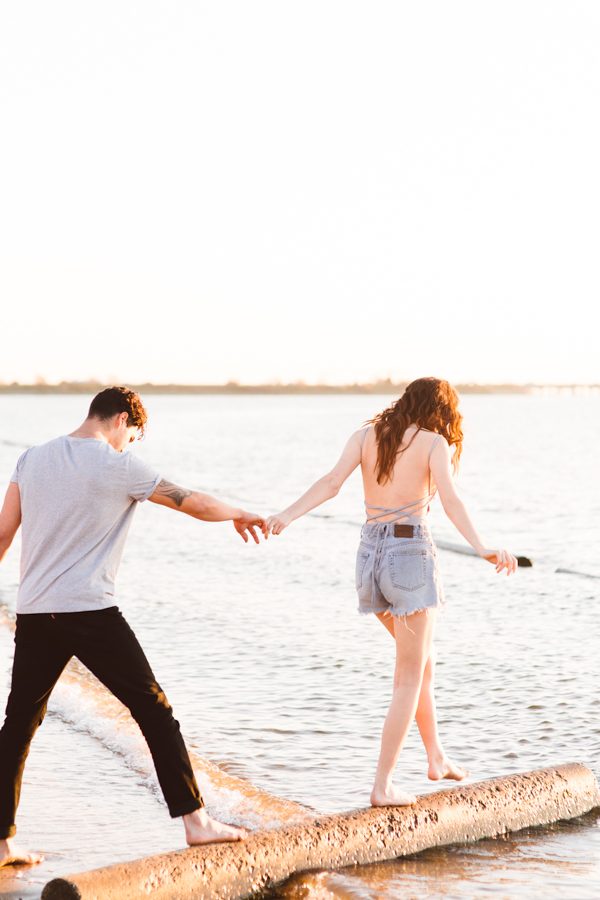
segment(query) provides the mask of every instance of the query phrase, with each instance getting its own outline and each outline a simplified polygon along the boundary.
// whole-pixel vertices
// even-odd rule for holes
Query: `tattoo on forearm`
[[[185,499],[191,495],[192,491],[178,486],[168,481],[163,479],[159,483],[156,489],[157,493],[161,494],[172,499],[175,504],[180,507]]]

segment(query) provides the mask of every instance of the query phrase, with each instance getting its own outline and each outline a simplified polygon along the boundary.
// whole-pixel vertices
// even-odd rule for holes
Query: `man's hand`
[[[248,542],[248,531],[252,536],[257,545],[260,541],[255,529],[260,528],[265,539],[268,539],[269,531],[266,520],[258,515],[248,512],[242,511],[242,515],[233,519],[234,528],[246,543]]]

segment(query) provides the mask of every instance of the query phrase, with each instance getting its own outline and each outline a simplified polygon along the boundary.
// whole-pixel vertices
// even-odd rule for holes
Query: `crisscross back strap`
[[[390,508],[375,506],[365,502],[367,514],[367,522],[371,523],[379,521],[388,516],[393,515],[394,519],[388,520],[394,522],[412,515],[416,514],[419,510],[427,507],[435,495],[435,491],[422,498],[413,501],[403,506],[396,508]],[[369,514],[369,510],[377,511],[375,515]]]

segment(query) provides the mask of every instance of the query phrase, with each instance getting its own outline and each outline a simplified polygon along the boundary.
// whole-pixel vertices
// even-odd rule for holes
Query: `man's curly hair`
[[[140,436],[143,435],[148,416],[141,399],[138,393],[124,386],[112,386],[101,391],[94,397],[90,405],[88,416],[105,421],[122,412],[128,412],[127,426],[137,426],[140,430]]]

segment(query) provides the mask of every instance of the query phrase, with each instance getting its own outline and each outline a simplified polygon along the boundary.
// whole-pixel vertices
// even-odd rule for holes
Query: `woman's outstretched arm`
[[[506,568],[507,574],[515,572],[518,564],[516,557],[504,549],[491,549],[484,545],[471,520],[464,504],[456,490],[452,473],[450,448],[446,440],[442,437],[436,444],[431,456],[430,463],[431,473],[436,484],[442,505],[447,516],[461,534],[475,550],[478,555],[486,559],[495,565],[498,573]]]
[[[319,479],[291,505],[281,512],[272,516],[267,519],[267,525],[273,534],[278,534],[293,521],[335,496],[339,491],[344,482],[360,463],[363,439],[366,429],[360,429],[350,437],[336,465],[327,473]]]

